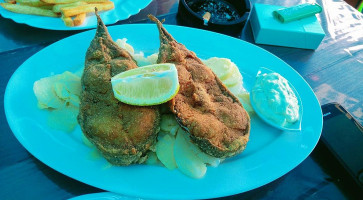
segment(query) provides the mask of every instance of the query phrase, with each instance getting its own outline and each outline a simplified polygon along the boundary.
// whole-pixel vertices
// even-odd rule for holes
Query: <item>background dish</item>
[[[78,30],[96,28],[97,22],[96,15],[92,14],[87,15],[86,20],[81,26],[67,27],[62,20],[58,16],[58,18],[39,16],[33,15],[29,15],[14,13],[7,10],[0,6],[0,15],[5,18],[11,19],[17,23],[22,23],[34,27],[52,30]],[[107,25],[115,23],[118,21],[123,20],[128,18],[132,15],[134,15],[140,12],[140,10],[144,8],[152,2],[152,0],[112,0],[116,7],[112,10],[99,12],[100,15],[104,23]]]
[[[255,115],[250,116],[252,123],[250,140],[245,151],[241,154],[226,160],[217,168],[209,167],[208,172],[203,179],[192,179],[184,175],[177,170],[169,170],[163,167],[139,165],[124,167],[113,167],[102,158],[96,158],[92,156],[93,150],[82,143],[80,127],[70,134],[50,129],[47,125],[47,111],[37,109],[37,102],[32,90],[34,81],[50,75],[62,73],[66,70],[76,72],[83,64],[86,51],[95,33],[95,30],[84,32],[59,41],[43,49],[23,63],[12,76],[6,88],[4,104],[6,116],[11,129],[18,140],[31,154],[52,168],[70,177],[93,186],[117,193],[145,198],[160,199],[212,198],[230,195],[247,191],[259,187],[276,179],[290,171],[305,159],[310,153],[318,142],[322,128],[322,115],[319,103],[312,90],[302,77],[288,65],[278,58],[266,51],[249,43],[224,35],[202,30],[184,27],[165,25],[165,27],[176,39],[203,59],[215,56],[229,58],[238,65],[244,78],[244,86],[248,91],[252,86],[256,73],[261,66],[267,66],[272,70],[277,72],[293,83],[301,98],[303,105],[310,105],[304,109],[304,118],[302,122],[302,130],[298,132],[280,131],[264,123]],[[109,27],[109,32],[114,39],[126,37],[136,51],[143,51],[147,54],[155,53],[159,47],[159,37],[156,25],[152,24],[134,24]]]

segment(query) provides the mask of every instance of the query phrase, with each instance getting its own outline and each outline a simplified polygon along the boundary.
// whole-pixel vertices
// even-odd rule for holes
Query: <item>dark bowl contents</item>
[[[236,20],[240,18],[241,17],[236,8],[226,1],[222,0],[217,1],[215,0],[211,0],[207,1],[186,1],[188,6],[196,13],[202,16],[207,12],[211,13],[211,17],[209,21],[213,23],[218,23],[231,22]]]
[[[177,18],[181,25],[183,25],[210,30],[230,35],[235,36],[240,33],[248,17],[250,9],[250,4],[249,0],[180,0]]]

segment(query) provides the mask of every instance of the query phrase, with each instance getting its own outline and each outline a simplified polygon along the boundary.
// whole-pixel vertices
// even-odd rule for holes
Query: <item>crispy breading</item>
[[[84,134],[100,151],[103,155],[111,164],[118,165],[128,165],[134,163],[141,163],[145,161],[147,152],[154,147],[159,129],[160,119],[159,107],[138,107],[125,104],[115,99],[111,84],[111,77],[117,74],[130,69],[137,68],[136,62],[126,50],[120,48],[113,41],[106,28],[96,12],[98,21],[97,32],[88,49],[86,54],[85,67],[82,77],[82,88],[80,107],[80,111],[78,117],[78,121]]]
[[[179,122],[190,134],[191,140],[204,152],[212,156],[223,158],[232,156],[244,150],[249,139],[250,127],[250,117],[237,98],[233,95],[213,72],[198,58],[194,52],[188,50],[184,45],[179,43],[166,31],[161,22],[149,14],[149,18],[157,24],[160,35],[160,46],[159,50],[158,63],[174,63],[178,71],[178,75],[180,87],[179,92],[169,103],[171,111],[175,114]]]

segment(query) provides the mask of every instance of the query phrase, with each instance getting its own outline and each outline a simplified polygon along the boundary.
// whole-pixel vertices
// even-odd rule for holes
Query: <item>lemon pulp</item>
[[[174,97],[177,93],[179,89],[179,84],[177,71],[175,65],[167,63],[157,64],[141,67],[123,72],[114,76],[111,80],[111,82],[115,98],[126,104],[142,106],[156,105],[161,104],[168,101]]]

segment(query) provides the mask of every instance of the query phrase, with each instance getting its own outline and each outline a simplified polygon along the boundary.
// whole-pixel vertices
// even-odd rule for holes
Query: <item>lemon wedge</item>
[[[141,106],[157,105],[168,101],[174,97],[177,93],[179,89],[179,84],[177,70],[174,64],[165,63],[159,64],[149,65],[126,71],[116,75],[117,76],[112,77],[111,82],[115,98],[126,104]]]

